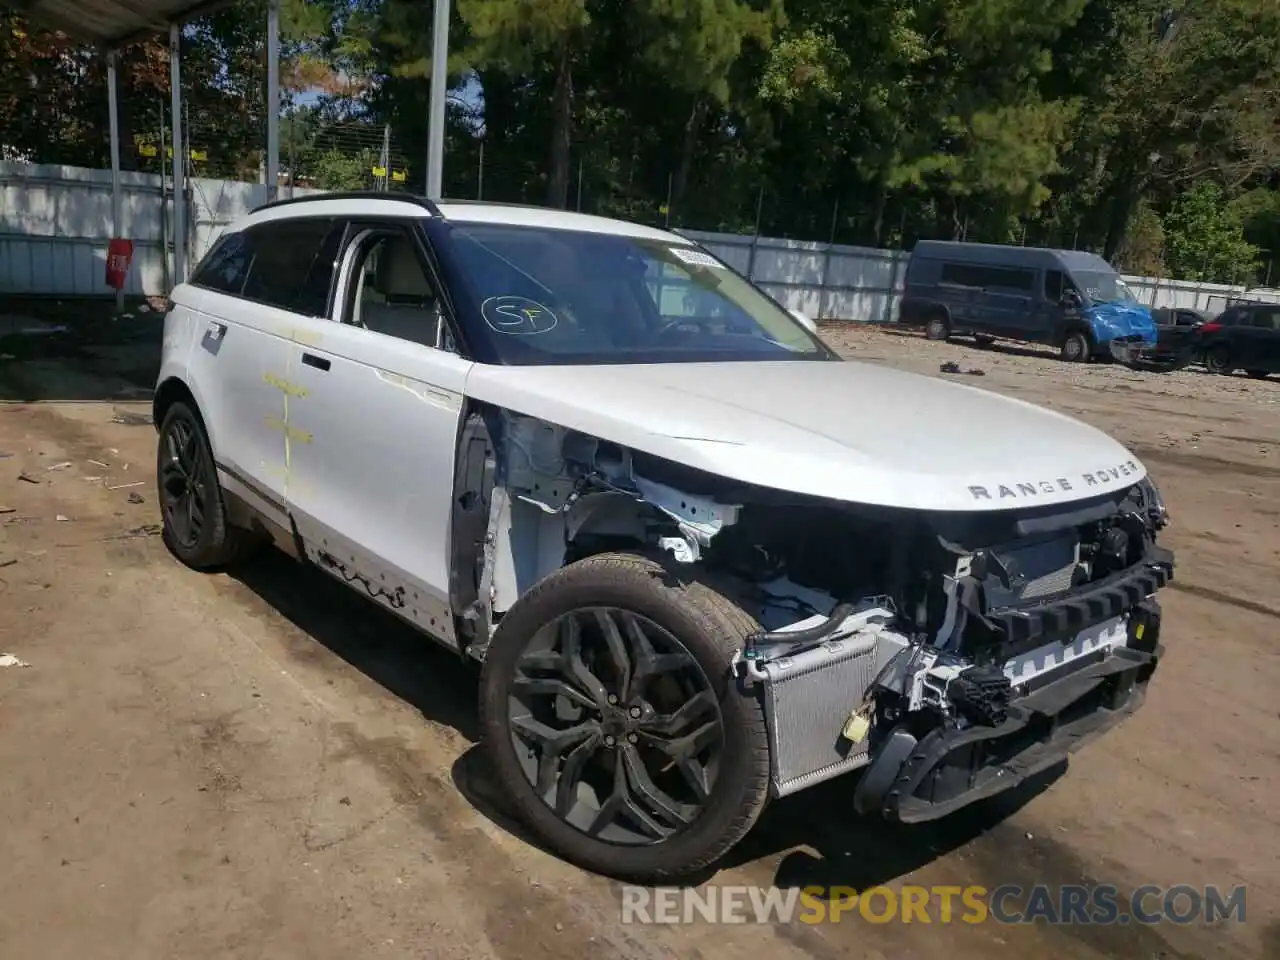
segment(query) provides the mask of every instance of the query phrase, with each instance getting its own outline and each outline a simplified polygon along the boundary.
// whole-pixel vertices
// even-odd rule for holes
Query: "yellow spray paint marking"
[[[300,386],[268,372],[263,375],[264,382],[279,389],[287,396],[292,395],[300,398],[307,396],[309,391],[304,387]]]
[[[428,403],[451,410],[461,410],[462,399],[461,395],[414,380],[385,370],[377,369],[375,373],[380,380],[406,390]]]
[[[322,333],[296,328],[290,331],[290,338],[295,342],[301,345],[312,346],[316,346],[323,342],[324,337]]]
[[[313,435],[295,427],[288,426],[280,417],[267,416],[264,421],[270,428],[283,431],[286,439],[286,457],[285,470],[288,471],[290,467],[288,449],[288,442],[293,441],[304,443],[312,443]]]

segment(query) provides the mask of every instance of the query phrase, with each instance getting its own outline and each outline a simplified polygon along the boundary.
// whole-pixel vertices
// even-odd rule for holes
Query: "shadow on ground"
[[[163,315],[138,301],[126,309],[126,315],[115,318],[113,302],[99,298],[71,300],[0,298],[0,401],[31,402],[78,402],[146,400],[158,376],[163,328]]]
[[[473,745],[454,765],[450,775],[457,789],[479,813],[532,846],[541,846],[519,819],[495,781],[479,740],[478,696],[480,665],[462,658],[422,635],[419,631],[312,566],[295,561],[279,551],[269,549],[228,573],[306,635],[301,645],[290,648],[291,654],[302,661],[315,660],[320,652],[307,644],[318,644],[421,713],[430,722],[452,728]]]
[[[479,742],[477,706],[478,667],[430,641],[412,627],[313,568],[296,562],[277,551],[267,550],[231,575],[305,634],[312,641],[330,651],[432,721],[454,729],[474,745],[455,764],[451,774],[456,787],[480,814],[533,845],[537,845],[496,783]],[[771,882],[781,887],[844,886],[860,889],[891,882],[966,844],[1003,822],[1060,777],[1064,764],[1007,793],[934,824],[906,827],[855,816],[851,800],[855,777],[844,777],[771,804],[752,832],[716,869],[744,866],[783,855]],[[314,659],[319,651],[302,647],[290,651],[301,659]],[[689,879],[694,883],[709,879],[708,875]]]
[[[914,882],[926,884],[980,885],[991,891],[1008,884],[1018,888],[1008,905],[1020,910],[1034,885],[1112,884],[1122,913],[1129,909],[1126,893],[1133,885],[1113,877],[1099,877],[1072,849],[1062,826],[1033,837],[1015,818],[1025,806],[1058,781],[1068,769],[1064,762],[1011,790],[932,823],[905,827],[854,814],[852,800],[856,773],[771,803],[752,832],[713,869],[685,879],[691,886],[711,881],[728,869],[745,874],[745,882],[790,889],[891,887],[922,870]],[[477,711],[478,667],[423,637],[416,630],[314,568],[296,562],[272,549],[232,572],[235,579],[301,631],[289,652],[301,661],[315,661],[329,651],[435,723],[451,727],[472,744],[450,770],[454,786],[480,816],[533,847],[546,849],[532,836],[497,783],[480,744]],[[1071,956],[1083,949],[1108,956],[1150,956],[1186,960],[1198,956],[1171,946],[1158,928],[1140,925],[1067,924],[1052,928]]]
[[[479,677],[478,666],[441,647],[406,623],[314,567],[295,561],[278,550],[267,549],[229,574],[314,641],[337,656],[437,724],[448,726],[473,743],[478,739],[476,691]],[[315,660],[320,652],[303,641],[289,650],[299,660]]]
[[[300,564],[275,550],[266,550],[230,575],[298,628],[308,639],[333,653],[433,722],[453,728],[474,745],[455,764],[451,774],[456,787],[480,814],[529,843],[537,845],[496,783],[479,741],[477,701],[480,668],[432,642],[410,626],[309,565]],[[785,854],[773,882],[780,886],[837,885],[859,888],[889,882],[966,843],[1003,820],[1055,779],[1055,770],[1034,783],[935,825],[904,829],[853,815],[851,778],[846,777],[771,804],[757,826],[720,866],[719,870]],[[303,646],[290,649],[297,658],[314,660],[320,651]],[[708,877],[689,878],[696,883]]]

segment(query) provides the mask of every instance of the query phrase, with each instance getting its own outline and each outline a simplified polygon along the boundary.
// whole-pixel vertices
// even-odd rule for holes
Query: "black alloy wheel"
[[[622,845],[645,845],[669,839],[699,818],[714,788],[724,745],[724,725],[719,703],[695,658],[667,631],[649,619],[630,611],[605,606],[581,608],[564,614],[537,634],[517,663],[511,686],[508,712],[512,743],[533,791],[562,820],[595,839]]]
[[[605,553],[575,561],[549,574],[522,595],[503,616],[484,654],[480,706],[482,737],[500,789],[547,848],[581,867],[628,882],[664,882],[708,869],[749,831],[770,799],[771,757],[762,697],[733,667],[735,655],[760,624],[725,592],[734,586],[708,580],[705,570],[663,556],[635,553]]]
[[[205,525],[208,490],[204,460],[205,455],[196,426],[187,417],[168,418],[167,427],[161,439],[161,452],[159,470],[159,494],[166,528],[171,531],[176,546],[186,551],[198,547]]]
[[[184,402],[174,402],[165,413],[159,430],[156,483],[161,512],[163,539],[170,551],[184,564],[198,570],[216,569],[246,557],[261,542],[261,538],[228,522],[223,492],[220,487],[209,441],[201,418]]]

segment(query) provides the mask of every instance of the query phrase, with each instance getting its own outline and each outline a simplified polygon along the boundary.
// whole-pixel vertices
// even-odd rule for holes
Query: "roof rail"
[[[299,203],[329,200],[351,200],[355,199],[374,200],[386,200],[413,203],[424,208],[437,217],[441,215],[440,210],[433,201],[415,194],[405,194],[374,191],[341,191],[278,199],[253,208],[249,213],[255,213],[264,210]]]
[[[440,202],[452,205],[464,206],[468,205],[501,207],[522,209],[545,210],[560,213],[581,213],[581,211],[575,211],[539,204],[516,202],[493,201],[461,198],[450,198],[444,197]],[[594,216],[587,214],[580,214],[586,216]]]

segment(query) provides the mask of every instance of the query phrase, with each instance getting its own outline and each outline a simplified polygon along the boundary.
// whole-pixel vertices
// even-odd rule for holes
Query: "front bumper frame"
[[[1175,348],[1165,344],[1140,340],[1117,340],[1109,341],[1108,347],[1111,357],[1117,362],[1129,367],[1156,367],[1173,370],[1187,366],[1192,360],[1192,351],[1187,347]]]
[[[1129,626],[1129,646],[1115,648],[1083,665],[1073,664],[1057,676],[1045,676],[1032,691],[1012,702],[1006,720],[994,727],[939,726],[917,740],[902,728],[893,730],[860,781],[853,799],[857,810],[866,814],[878,810],[888,820],[910,824],[936,820],[970,804],[1005,791],[1054,766],[1137,711],[1144,701],[1146,688],[1164,651],[1159,642],[1160,610],[1154,599],[1146,601],[1132,613]]]

